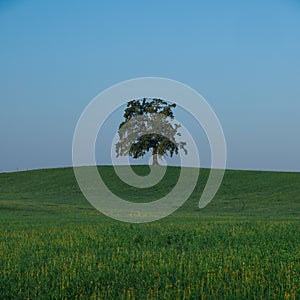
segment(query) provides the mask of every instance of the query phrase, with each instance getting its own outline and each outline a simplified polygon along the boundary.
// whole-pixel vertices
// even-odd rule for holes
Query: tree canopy
[[[135,158],[143,157],[147,152],[151,152],[153,159],[153,165],[159,164],[157,159],[165,156],[172,155],[177,154],[181,148],[187,155],[186,142],[182,141],[178,141],[178,136],[182,136],[178,130],[181,125],[175,122],[173,110],[177,105],[174,103],[169,103],[163,100],[155,98],[145,98],[138,100],[132,100],[127,103],[127,107],[124,112],[124,120],[119,126],[118,135],[119,133],[119,140],[116,144],[116,151],[117,157],[122,156],[129,155]]]

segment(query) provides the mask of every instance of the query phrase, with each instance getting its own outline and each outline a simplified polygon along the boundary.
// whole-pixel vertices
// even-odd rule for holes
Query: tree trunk
[[[153,160],[152,165],[159,165],[158,160],[157,154],[155,153],[153,153]]]

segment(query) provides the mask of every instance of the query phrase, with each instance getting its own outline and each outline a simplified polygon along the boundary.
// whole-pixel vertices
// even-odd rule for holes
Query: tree
[[[163,100],[154,98],[144,98],[140,100],[132,100],[128,102],[124,114],[124,120],[119,126],[118,135],[119,133],[119,140],[116,144],[116,151],[117,157],[122,156],[129,155],[135,158],[143,157],[146,153],[150,151],[153,157],[153,165],[158,165],[158,158],[170,155],[171,157],[175,154],[178,154],[179,150],[182,149],[186,155],[187,151],[185,148],[187,142],[177,141],[177,137],[182,135],[178,131],[181,125],[174,121],[174,115],[172,109],[176,107],[176,104],[169,103]]]

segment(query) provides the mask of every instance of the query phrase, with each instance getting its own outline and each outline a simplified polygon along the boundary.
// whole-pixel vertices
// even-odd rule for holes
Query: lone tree
[[[182,135],[178,131],[181,125],[174,122],[174,115],[172,109],[176,107],[176,104],[171,104],[163,100],[154,98],[144,98],[140,100],[132,100],[128,102],[124,114],[124,120],[119,126],[118,135],[119,133],[119,140],[116,144],[116,151],[117,157],[129,155],[135,158],[143,157],[146,153],[150,151],[153,157],[153,165],[158,165],[158,158],[170,155],[171,157],[181,149],[187,154],[187,150],[185,148],[186,142],[176,140],[176,137]]]

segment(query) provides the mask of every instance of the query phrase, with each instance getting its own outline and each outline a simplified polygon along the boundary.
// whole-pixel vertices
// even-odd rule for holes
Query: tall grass
[[[300,294],[300,281],[299,224],[294,222],[258,221],[252,222],[216,221],[218,222],[181,223],[134,225],[108,223],[52,225],[28,225],[23,228],[12,225],[2,230],[0,246],[0,299],[7,299],[144,299],[296,299]]]
[[[97,212],[82,195],[76,182],[71,168],[0,174],[0,299],[300,299],[300,184],[300,173],[288,173],[237,171],[226,171],[221,188],[214,199],[206,208],[199,210],[197,204],[210,170],[201,170],[198,185],[188,201],[177,211],[167,218],[154,223],[133,225],[113,221]],[[101,167],[100,171],[115,193],[129,200],[142,201],[151,201],[173,188],[178,174],[178,168],[170,168],[164,181],[153,189],[147,189],[147,193],[119,183],[111,167]],[[147,167],[137,166],[137,173],[147,173]]]

